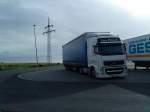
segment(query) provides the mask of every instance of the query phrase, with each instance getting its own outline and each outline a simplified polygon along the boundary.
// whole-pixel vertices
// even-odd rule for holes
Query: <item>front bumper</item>
[[[126,66],[113,66],[109,67],[111,66],[107,67],[109,66],[105,66],[101,68],[103,69],[100,70],[100,73],[97,73],[96,77],[99,78],[106,78],[119,77],[124,77],[128,75],[128,71]]]

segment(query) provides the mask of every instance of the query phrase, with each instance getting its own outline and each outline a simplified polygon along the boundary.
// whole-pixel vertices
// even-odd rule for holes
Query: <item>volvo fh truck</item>
[[[98,78],[104,78],[119,77],[123,77],[127,75],[126,56],[125,47],[123,43],[119,37],[109,33],[110,32],[86,32],[73,40],[67,43],[63,46],[63,63],[67,71],[68,70],[77,70],[82,73],[85,72],[87,72],[90,76]]]
[[[141,67],[145,67],[149,68],[150,66],[150,34],[145,34],[147,35],[144,35],[132,38],[125,40],[124,41],[126,45],[127,52],[127,56],[128,60],[134,62],[135,68],[136,70],[137,66]]]

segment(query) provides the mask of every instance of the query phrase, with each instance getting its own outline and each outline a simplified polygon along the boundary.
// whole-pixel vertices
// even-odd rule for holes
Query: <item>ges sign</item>
[[[148,42],[142,42],[129,44],[129,53],[132,54],[145,53],[150,53],[150,41]]]

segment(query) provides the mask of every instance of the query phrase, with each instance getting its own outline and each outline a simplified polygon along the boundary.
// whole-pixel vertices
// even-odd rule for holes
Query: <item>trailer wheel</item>
[[[70,71],[72,69],[68,66],[65,66],[65,70]]]
[[[79,72],[80,68],[78,67],[76,67],[76,71]]]
[[[65,70],[68,70],[68,68],[69,67],[65,66]]]

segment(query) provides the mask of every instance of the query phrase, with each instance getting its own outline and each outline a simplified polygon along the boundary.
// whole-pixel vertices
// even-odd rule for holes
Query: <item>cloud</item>
[[[62,45],[75,38],[82,33],[90,31],[109,31],[115,34],[118,34],[123,39],[147,33],[149,33],[150,26],[148,24],[149,20],[145,21],[134,18],[130,16],[127,12],[123,10],[119,7],[117,7],[110,2],[103,0],[65,0],[67,1],[61,0],[14,0],[10,2],[10,0],[1,0],[0,3],[0,61],[34,61],[35,55],[34,41],[33,30],[33,24],[37,24],[36,31],[38,42],[38,54],[41,61],[46,61],[46,36],[41,35],[43,31],[45,31],[44,27],[47,23],[47,17],[49,16],[51,20],[51,23],[55,25],[56,33],[52,33],[52,42],[53,60],[57,62],[62,60]]]

